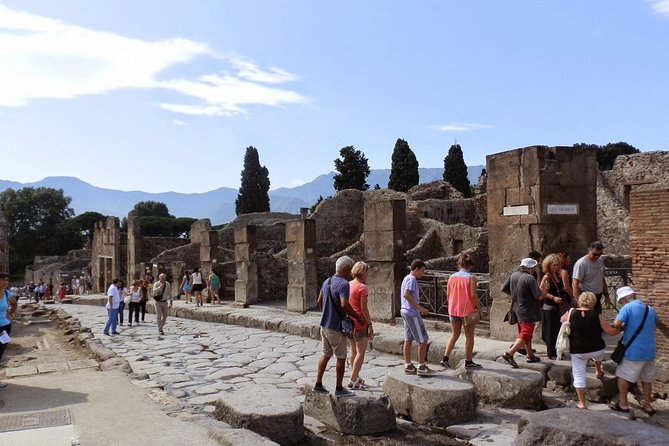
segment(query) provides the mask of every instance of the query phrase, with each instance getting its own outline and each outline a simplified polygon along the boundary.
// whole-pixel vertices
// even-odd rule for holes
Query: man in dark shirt
[[[518,337],[509,350],[503,354],[503,359],[509,363],[512,367],[517,368],[517,363],[512,356],[523,347],[527,353],[527,362],[538,362],[539,358],[535,356],[532,347],[532,339],[535,323],[541,320],[541,303],[546,295],[547,287],[540,289],[536,279],[532,274],[537,265],[537,260],[526,258],[521,261],[518,270],[511,274],[502,287],[501,291],[512,296],[512,307],[518,318]]]

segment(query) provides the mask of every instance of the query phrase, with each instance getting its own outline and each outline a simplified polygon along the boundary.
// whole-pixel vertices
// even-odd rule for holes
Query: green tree
[[[185,218],[145,216],[147,217],[139,217],[139,222],[141,230],[143,236],[166,237],[178,237],[182,238],[187,237],[191,226],[198,219],[192,218]]]
[[[392,155],[391,172],[388,188],[396,191],[407,192],[410,188],[419,184],[419,172],[418,170],[419,164],[414,153],[410,148],[408,142],[402,139],[397,139]]]
[[[33,262],[35,256],[62,255],[73,249],[78,249],[82,247],[85,241],[78,223],[72,219],[74,212],[69,206],[72,198],[64,196],[63,189],[41,188],[8,189],[0,194],[0,207],[7,222],[9,245],[9,261],[10,271],[17,277],[23,276],[25,267]]]
[[[95,228],[95,223],[106,220],[107,216],[97,212],[92,211],[88,211],[74,217],[74,221],[79,225],[80,230],[85,236],[90,237],[93,235]]]
[[[254,146],[248,146],[244,158],[244,166],[241,175],[241,184],[237,198],[235,202],[235,211],[238,216],[244,214],[259,212],[270,212],[270,202],[268,192],[270,187],[269,172],[266,167],[260,165],[258,151]]]
[[[170,217],[174,218],[174,216],[170,215],[167,205],[161,202],[153,201],[144,201],[136,203],[132,210],[138,217]]]
[[[323,199],[322,195],[319,195],[319,196],[315,203],[310,207],[309,211],[309,215],[312,215],[317,207],[323,200]]]
[[[603,146],[599,146],[595,144],[586,144],[584,143],[574,144],[574,148],[590,149],[598,151],[596,153],[598,167],[601,170],[611,170],[617,157],[621,155],[628,155],[638,153],[640,153],[640,150],[625,142],[619,142],[615,143],[609,143]]]
[[[340,158],[334,160],[335,168],[338,173],[334,177],[334,189],[338,192],[346,189],[369,190],[369,185],[365,182],[370,173],[370,168],[367,159],[363,153],[352,146],[345,146],[340,151]]]
[[[471,197],[471,186],[467,175],[468,170],[463,157],[463,153],[460,145],[456,143],[450,147],[447,155],[444,160],[444,170],[443,179],[451,184],[454,188],[462,193],[466,197]]]

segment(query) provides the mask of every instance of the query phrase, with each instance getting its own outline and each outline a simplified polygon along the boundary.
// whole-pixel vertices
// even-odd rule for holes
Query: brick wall
[[[669,189],[657,189],[653,190],[635,190],[630,195],[630,233],[632,264],[635,284],[634,289],[643,300],[653,306],[660,319],[669,326]],[[658,371],[657,381],[654,386],[654,391],[666,395],[669,391],[669,328],[659,326],[656,332],[657,365]]]

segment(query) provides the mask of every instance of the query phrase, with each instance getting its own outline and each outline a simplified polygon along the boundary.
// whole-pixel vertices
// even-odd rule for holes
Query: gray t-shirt
[[[572,275],[573,279],[579,280],[581,291],[588,291],[598,295],[603,292],[604,269],[604,263],[601,257],[594,261],[591,260],[584,256],[577,261],[574,266]]]
[[[517,315],[520,322],[537,322],[541,320],[541,305],[537,298],[542,294],[537,281],[532,275],[522,271],[517,271],[512,273],[503,285],[501,291],[512,296],[514,302],[513,309]]]

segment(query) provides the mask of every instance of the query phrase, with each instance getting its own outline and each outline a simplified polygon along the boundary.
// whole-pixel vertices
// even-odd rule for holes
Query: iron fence
[[[447,271],[427,270],[423,276],[418,282],[419,288],[419,303],[428,310],[431,316],[442,317],[448,317],[447,282],[450,276],[456,273],[455,271]],[[487,317],[492,302],[489,291],[489,285],[490,281],[489,274],[481,273],[472,273],[477,279],[477,289],[479,297],[483,310],[484,317]]]

